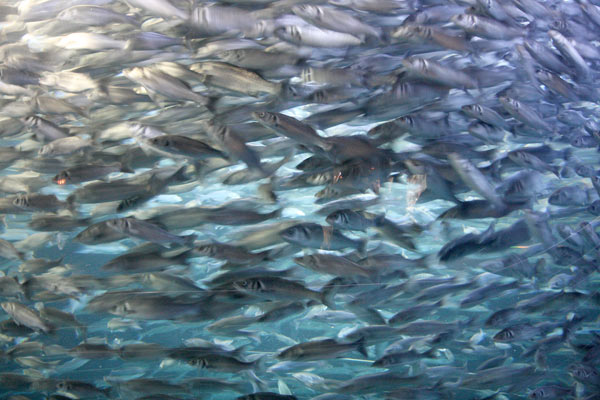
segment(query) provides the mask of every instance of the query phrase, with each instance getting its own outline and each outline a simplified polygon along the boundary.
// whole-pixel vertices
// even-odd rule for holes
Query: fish
[[[297,282],[278,277],[267,277],[263,276],[239,280],[233,283],[233,287],[241,292],[250,294],[253,296],[275,300],[299,300],[308,298],[322,303],[328,305],[333,305],[333,296],[335,292],[323,290],[320,292],[314,291]]]
[[[178,236],[171,234],[158,226],[147,222],[130,217],[127,218],[115,219],[107,221],[105,226],[123,235],[138,238],[162,245],[167,244],[192,245],[197,236],[193,234],[189,236]]]
[[[348,248],[349,247],[357,249],[359,252],[364,253],[367,243],[363,240],[353,240],[344,235],[336,229],[327,228],[317,224],[311,223],[298,224],[285,229],[280,235],[282,239],[290,243],[305,247],[327,249],[331,250]]]
[[[50,333],[56,328],[45,320],[41,318],[36,311],[18,302],[2,302],[0,305],[4,311],[10,315],[17,325],[22,325],[34,330],[41,331],[45,333]]]
[[[302,361],[312,361],[338,357],[338,355],[354,349],[358,351],[367,358],[368,356],[367,352],[364,346],[364,338],[360,338],[359,340],[353,343],[339,343],[334,340],[328,339],[316,341],[305,342],[288,348],[279,353],[277,357],[281,360]]]
[[[79,165],[68,168],[61,171],[55,175],[52,181],[58,185],[75,184],[104,178],[105,176],[115,172],[121,172],[132,173],[134,171],[118,162],[113,164],[105,165],[95,164]]]

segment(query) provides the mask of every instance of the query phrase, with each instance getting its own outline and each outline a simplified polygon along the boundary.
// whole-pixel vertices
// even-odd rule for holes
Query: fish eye
[[[238,285],[242,287],[247,287],[249,283],[247,282],[249,281],[243,280],[241,281],[240,282],[239,280]]]

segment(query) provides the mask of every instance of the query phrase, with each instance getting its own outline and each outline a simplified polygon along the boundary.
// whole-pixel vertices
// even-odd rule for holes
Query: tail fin
[[[184,245],[190,247],[194,246],[194,241],[196,240],[197,236],[196,234],[192,234],[185,236],[181,236],[181,237],[184,241]]]
[[[381,226],[385,224],[390,221],[388,221],[386,220],[385,215],[378,215],[373,219],[375,226]]]
[[[243,373],[247,374],[253,389],[253,392],[263,392],[268,390],[268,386],[266,382],[262,381],[252,370],[247,370]]]
[[[369,358],[368,352],[365,345],[365,337],[363,336],[354,343],[357,347],[357,351],[361,353],[365,358]]]
[[[321,291],[321,302],[329,308],[331,309],[335,309],[336,307],[334,299],[334,297],[337,291],[337,287],[336,285],[332,285],[330,286],[325,286]]]
[[[561,179],[561,173],[562,167],[560,166],[550,166],[550,168],[552,172],[557,178]]]
[[[75,208],[76,206],[76,199],[74,195],[72,194],[68,196],[66,200],[68,204],[68,209],[71,210]]]
[[[363,238],[365,239],[361,239],[357,249],[358,253],[363,257],[366,257],[367,253],[367,250],[368,238]]]
[[[422,356],[428,358],[432,358],[434,359],[439,358],[440,354],[440,353],[437,349],[433,348],[432,348],[427,351],[423,353],[421,353]]]
[[[572,157],[573,155],[573,151],[570,147],[563,150],[563,158],[565,161],[569,161]]]
[[[123,162],[122,162],[118,164],[120,164],[120,171],[126,173],[135,173],[135,171],[128,166],[128,165]]]

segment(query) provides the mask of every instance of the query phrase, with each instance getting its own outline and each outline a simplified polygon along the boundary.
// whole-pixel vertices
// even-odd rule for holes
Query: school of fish
[[[9,400],[68,399],[408,400],[469,399],[600,399],[600,107],[600,0],[220,0],[0,0],[0,398]]]

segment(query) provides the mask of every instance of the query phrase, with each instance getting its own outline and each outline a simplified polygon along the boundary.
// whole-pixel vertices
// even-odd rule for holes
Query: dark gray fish
[[[169,244],[177,244],[181,246],[185,245],[188,246],[192,244],[196,238],[195,234],[184,236],[179,236],[171,234],[157,225],[130,217],[115,219],[106,221],[106,226],[123,235],[138,238],[162,245]]]
[[[364,252],[367,242],[363,240],[354,240],[345,236],[335,229],[322,226],[318,224],[310,223],[305,223],[293,226],[286,229],[280,233],[282,239],[286,241],[300,246],[320,249],[331,250],[342,249],[350,247],[356,249],[360,252]]]

